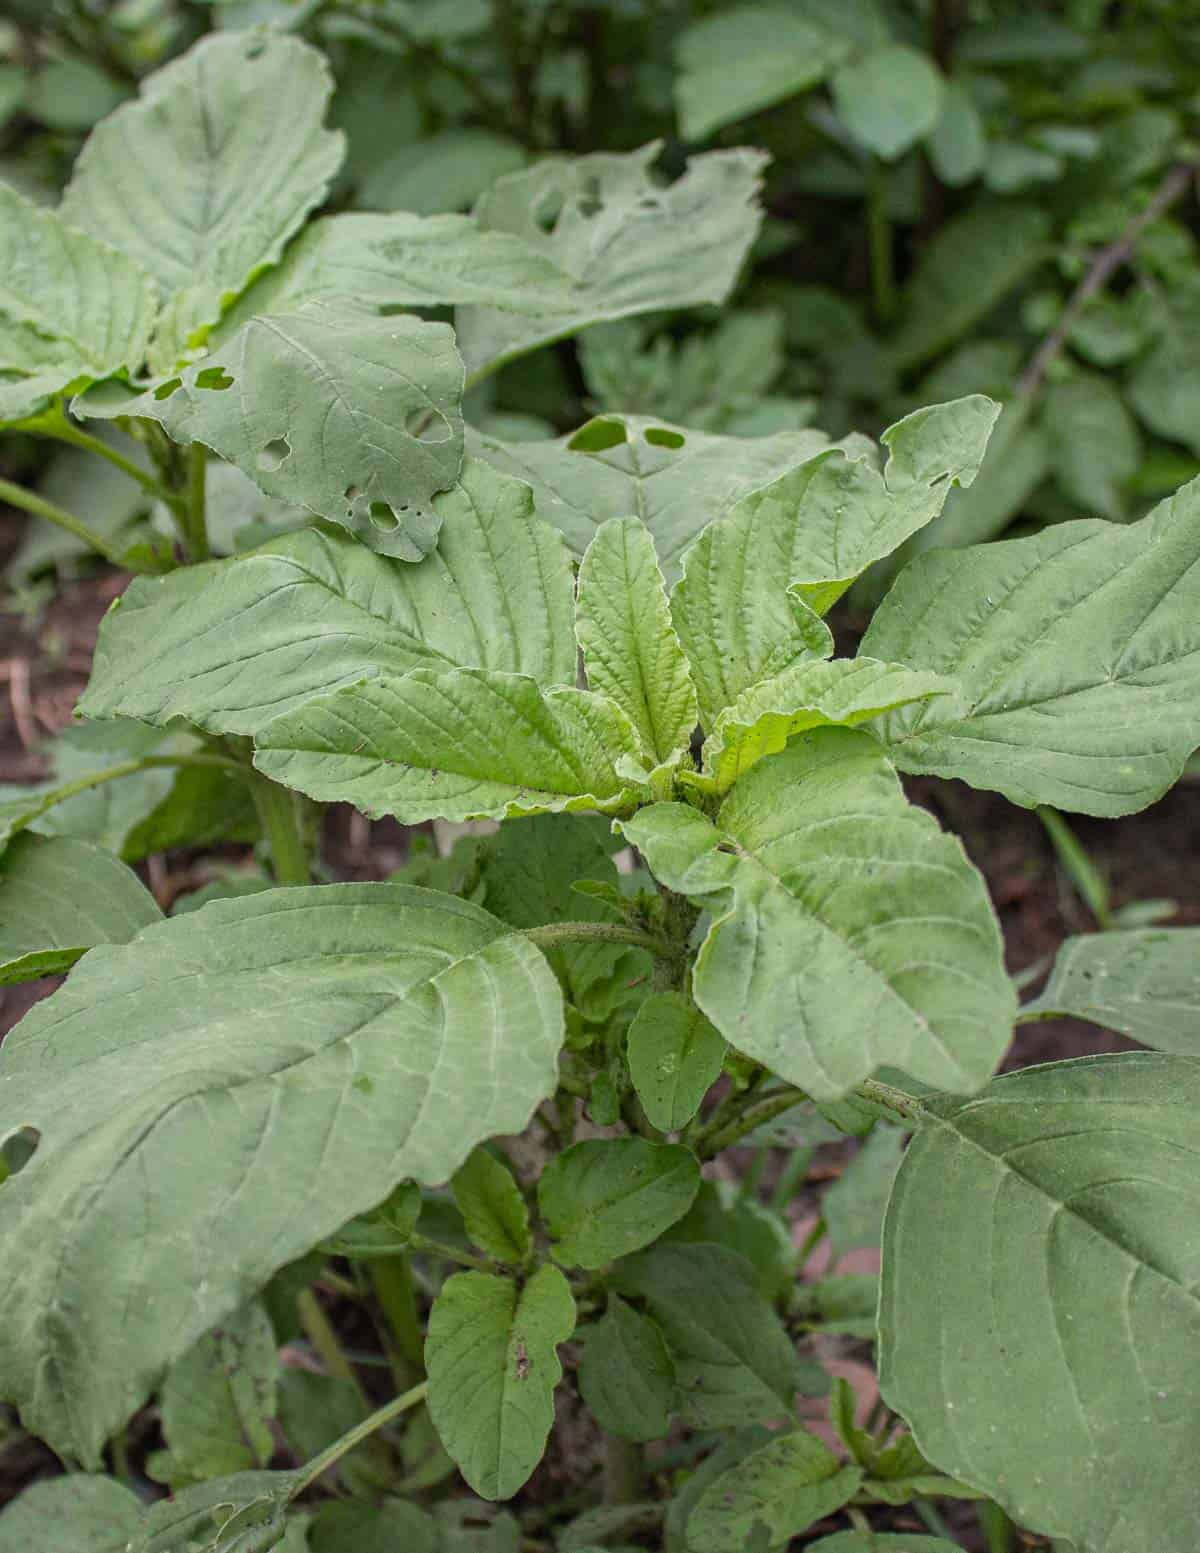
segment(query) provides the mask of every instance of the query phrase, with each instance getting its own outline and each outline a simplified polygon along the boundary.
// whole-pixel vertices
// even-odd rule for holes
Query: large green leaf
[[[321,126],[334,81],[321,55],[296,39],[256,35],[211,36],[143,82],[141,99],[117,110],[94,131],[77,161],[61,207],[65,219],[141,262],[152,274],[166,305],[155,346],[164,367],[211,324],[258,272],[279,260],[287,241],[322,198],[344,155],[343,138]]]
[[[1061,946],[1048,982],[1041,995],[1021,1008],[1021,1020],[1066,1016],[1088,1020],[1162,1051],[1200,1056],[1200,928],[1152,929],[1105,932],[1070,938]]]
[[[476,205],[475,218],[485,230],[512,233],[571,277],[576,287],[569,304],[532,317],[491,308],[464,307],[457,314],[457,329],[469,371],[477,373],[597,322],[654,310],[725,301],[762,220],[758,194],[765,156],[754,150],[718,151],[695,157],[675,183],[663,184],[652,174],[662,143],[654,142],[626,155],[599,153],[574,159],[547,160],[498,180]]]
[[[1200,739],[1200,484],[1192,482],[1138,523],[1126,526],[1091,520],[1055,525],[1030,538],[921,556],[905,570],[875,616],[860,651],[941,674],[955,682],[957,694],[891,713],[879,724],[879,735],[902,770],[959,778],[1028,806],[1041,805],[1111,817],[1142,809],[1170,787]]]
[[[70,386],[142,366],[155,314],[155,295],[149,276],[137,261],[65,223],[57,216],[0,182],[0,422],[21,420],[38,412]]]
[[[741,498],[764,487],[830,445],[822,432],[806,429],[758,438],[716,436],[641,417],[607,415],[590,422],[572,435],[557,439],[506,443],[478,433],[470,433],[470,451],[530,484],[539,514],[563,532],[573,553],[582,559],[598,528],[609,519],[637,515],[651,531],[666,582],[672,585],[680,575],[682,553],[703,529],[729,512]]]
[[[640,1006],[628,1030],[627,1055],[630,1074],[640,1101],[652,1125],[667,1132],[684,1127],[698,1111],[705,1094],[721,1073],[727,1043],[690,999],[675,991],[655,993]]]
[[[429,1407],[438,1435],[470,1486],[485,1499],[509,1499],[520,1489],[542,1456],[553,1419],[553,1394],[562,1373],[556,1350],[575,1331],[575,1304],[565,1277],[557,1268],[544,1264],[520,1290],[514,1280],[480,1273],[456,1274],[443,1287],[431,1311],[425,1354],[429,1380]]]
[[[839,116],[855,140],[884,160],[895,160],[935,127],[942,113],[944,83],[936,65],[928,56],[904,44],[886,43],[839,67],[832,79],[833,100]]]
[[[654,765],[687,748],[698,717],[696,697],[684,656],[674,629],[650,530],[638,518],[613,519],[599,527],[586,553],[579,574],[576,628],[589,686],[615,702],[636,725],[644,752]]]
[[[142,1513],[141,1503],[131,1491],[110,1478],[73,1474],[35,1482],[0,1512],[0,1553],[105,1553],[125,1553],[138,1529]]]
[[[202,911],[148,927],[128,946],[99,948],[10,1034],[0,1053],[0,1136],[27,1125],[42,1135],[35,1155],[0,1191],[0,1228],[11,1273],[0,1290],[0,1374],[30,1427],[65,1455],[93,1464],[105,1442],[142,1400],[163,1369],[287,1263],[384,1198],[400,1179],[445,1182],[477,1141],[523,1128],[537,1102],[553,1091],[563,1026],[559,988],[539,952],[484,911],[454,898],[393,884],[280,890],[209,904]]]
[[[439,672],[421,669],[398,679],[374,679],[310,701],[297,710],[274,719],[258,737],[255,763],[266,775],[322,801],[349,802],[374,817],[389,814],[409,824],[436,817],[454,820],[591,809],[614,812],[629,808],[644,790],[624,769],[638,770],[637,738],[632,725],[614,704],[599,695],[562,686],[544,691],[528,676],[473,669]]]
[[[564,1265],[594,1269],[651,1243],[689,1210],[700,1183],[699,1162],[689,1149],[677,1144],[658,1144],[634,1137],[610,1139],[591,1139],[575,1144],[548,1162],[537,1183],[540,1215],[552,1240],[553,1256]]]
[[[695,1553],[728,1553],[733,1548],[750,1546],[751,1534],[763,1526],[768,1532],[763,1548],[785,1547],[794,1536],[844,1505],[855,1494],[863,1476],[861,1468],[843,1465],[818,1438],[800,1429],[781,1434],[721,1474],[706,1487],[687,1520],[687,1547]]]
[[[0,986],[64,972],[95,944],[125,942],[162,915],[152,896],[126,866],[100,847],[65,837],[45,837],[27,833],[17,835],[0,858]]]
[[[955,838],[942,834],[928,812],[908,804],[891,767],[867,734],[829,727],[807,734],[752,769],[725,800],[715,822],[683,804],[659,804],[642,810],[621,826],[661,882],[714,912],[694,970],[695,1000],[731,1044],[820,1099],[843,1095],[881,1064],[896,1066],[935,1086],[966,1093],[985,1083],[1010,1039],[1016,1003],[1003,967],[999,930],[982,881]]]
[[[91,679],[80,708],[90,717],[136,716],[158,724],[179,717],[214,732],[253,733],[273,716],[294,709],[308,699],[374,675],[403,674],[417,667],[473,666],[529,675],[543,685],[575,683],[571,562],[559,535],[534,517],[529,489],[483,463],[469,460],[457,487],[434,500],[442,528],[438,549],[414,566],[381,557],[339,532],[311,530],[276,540],[257,551],[227,561],[181,569],[163,579],[137,579],[102,623]]]
[[[666,1434],[678,1400],[674,1365],[658,1326],[616,1295],[611,1293],[604,1316],[581,1332],[582,1348],[578,1368],[578,1380],[583,1400],[603,1429],[634,1441],[656,1440]]]
[[[243,471],[269,495],[350,529],[373,549],[416,562],[436,545],[439,523],[431,498],[456,482],[464,451],[461,406],[463,368],[450,327],[405,315],[382,317],[315,301],[288,313],[253,318],[202,362],[139,393],[106,384],[72,402],[81,417],[137,416],[158,421],[176,442],[200,442]]]
[[[1136,1053],[1082,1059],[1008,1074],[972,1101],[934,1100],[901,1167],[886,1220],[880,1317],[882,1390],[889,1404],[910,1421],[922,1452],[942,1469],[995,1497],[1019,1524],[1066,1540],[1081,1553],[1152,1553],[1192,1547],[1200,1517],[1200,1481],[1193,1469],[1200,1400],[1200,1197],[1195,1161],[1200,1152],[1200,1062],[1179,1056]]]

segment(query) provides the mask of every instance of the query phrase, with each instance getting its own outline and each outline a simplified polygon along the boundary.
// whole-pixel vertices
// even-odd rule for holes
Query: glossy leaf
[[[896,159],[937,126],[943,107],[943,82],[935,64],[925,55],[907,45],[886,43],[839,67],[832,79],[833,100],[840,118],[855,140],[872,152],[888,161]]]
[[[476,1245],[500,1262],[519,1264],[529,1255],[532,1245],[528,1208],[508,1166],[485,1148],[479,1147],[474,1150],[454,1174],[451,1183],[454,1200],[462,1215],[467,1234]]]
[[[538,1182],[538,1205],[551,1240],[553,1256],[564,1265],[594,1269],[651,1243],[689,1209],[700,1183],[700,1166],[693,1152],[679,1145],[651,1143],[642,1138],[593,1139],[577,1143],[549,1160]]]
[[[74,1474],[35,1481],[0,1512],[0,1553],[106,1553],[125,1553],[132,1537],[137,1533],[142,1513],[141,1503],[130,1490],[108,1477]]]
[[[696,1114],[708,1090],[720,1075],[727,1046],[720,1034],[690,999],[677,992],[654,993],[640,1005],[627,1034],[627,1057],[631,1078],[650,1123],[664,1132],[684,1127]]]
[[[820,1519],[833,1513],[853,1497],[864,1475],[859,1467],[845,1466],[814,1436],[799,1429],[779,1435],[716,1478],[703,1493],[687,1520],[687,1547],[698,1553],[728,1553],[731,1548],[746,1546],[748,1537],[761,1525],[767,1528],[766,1548],[781,1546]]]
[[[602,1429],[633,1441],[648,1441],[665,1436],[678,1401],[674,1365],[658,1326],[613,1293],[603,1316],[581,1332],[582,1348],[578,1366],[578,1381],[583,1400]]]

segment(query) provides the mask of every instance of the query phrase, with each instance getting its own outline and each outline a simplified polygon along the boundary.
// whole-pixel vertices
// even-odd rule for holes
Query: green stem
[[[605,1434],[604,1503],[610,1507],[638,1503],[643,1490],[643,1465],[641,1448],[634,1442],[613,1434]]]
[[[758,1096],[755,1103],[736,1113],[714,1130],[704,1129],[691,1144],[703,1159],[711,1159],[761,1126],[789,1110],[807,1097],[803,1091],[790,1086],[785,1090],[772,1093],[764,1097]]]
[[[447,1245],[415,1233],[409,1240],[414,1252],[446,1260],[476,1271],[491,1271],[492,1264],[483,1258]]]
[[[114,1476],[128,1487],[133,1487],[135,1482],[131,1464],[128,1442],[125,1431],[121,1430],[110,1439],[110,1448]]]
[[[64,529],[118,568],[129,569],[123,556],[100,534],[74,515],[39,495],[9,481],[0,479],[0,501],[49,521]]]
[[[303,1331],[330,1376],[349,1383],[353,1387],[365,1411],[369,1406],[369,1401],[353,1367],[342,1351],[337,1335],[322,1306],[312,1289],[303,1290],[297,1298],[297,1311]]]
[[[867,212],[873,306],[877,322],[886,327],[893,319],[896,309],[896,293],[893,263],[893,237],[888,208],[888,164],[873,156],[868,172],[868,205]]]
[[[813,1147],[799,1147],[794,1150],[780,1174],[771,1194],[769,1205],[772,1210],[778,1213],[784,1213],[807,1176],[815,1151]]]
[[[36,433],[75,446],[104,458],[140,485],[156,499],[170,503],[171,495],[155,476],[135,463],[103,440],[83,431],[71,423],[60,410],[56,415],[46,417],[31,429]]]
[[[384,1405],[310,1461],[300,1475],[290,1497],[294,1499],[304,1492],[328,1470],[365,1439],[385,1427],[391,1422],[422,1403],[426,1399],[428,1384],[423,1382]]]
[[[605,942],[629,944],[646,948],[658,954],[669,954],[672,948],[665,941],[647,932],[620,923],[590,922],[581,921],[553,923],[523,930],[525,936],[540,948],[549,949],[565,943]]]
[[[824,1217],[819,1217],[800,1248],[797,1257],[797,1265],[803,1268],[814,1251],[827,1234],[827,1224]]]
[[[6,829],[10,836],[25,829],[53,807],[81,793],[144,770],[165,767],[204,767],[228,770],[241,776],[248,775],[246,768],[230,758],[215,754],[197,753],[191,754],[145,756],[125,761],[86,774],[31,800],[30,807],[8,823]]]
[[[919,1498],[912,1500],[912,1508],[927,1528],[934,1536],[942,1538],[953,1546],[958,1546],[953,1533],[933,1504],[926,1499]]]
[[[254,802],[267,843],[276,880],[282,886],[308,885],[311,880],[310,863],[298,820],[294,795],[291,791],[257,772],[250,772],[250,777]]]
[[[190,559],[194,562],[200,562],[208,559],[210,555],[206,517],[206,478],[208,450],[202,443],[193,442],[188,449],[188,479],[186,497],[186,527]]]
[[[923,1118],[924,1110],[921,1099],[895,1087],[873,1079],[867,1079],[857,1086],[857,1093],[863,1098],[890,1109],[909,1121],[916,1122]]]
[[[424,1344],[411,1269],[407,1256],[375,1258],[368,1264],[372,1285],[398,1355],[404,1366],[419,1376],[423,1373]]]
[[[1110,895],[1106,881],[1065,819],[1054,809],[1040,805],[1036,811],[1050,839],[1060,865],[1092,914],[1100,930],[1110,930],[1115,926],[1110,904]]]
[[[976,1514],[979,1525],[987,1541],[988,1553],[1011,1553],[1014,1546],[1014,1525],[1001,1507],[993,1501],[983,1500],[976,1505]]]

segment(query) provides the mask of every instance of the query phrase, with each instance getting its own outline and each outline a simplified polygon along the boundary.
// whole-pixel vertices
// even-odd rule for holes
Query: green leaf
[[[469,208],[497,179],[520,170],[528,160],[524,148],[511,137],[472,126],[448,128],[397,147],[388,135],[389,152],[367,171],[357,191],[356,204],[371,210],[405,211],[429,215]],[[395,112],[395,98],[385,104],[389,116]]]
[[[707,1486],[730,1467],[735,1465],[772,1438],[771,1432],[760,1426],[753,1426],[725,1439],[686,1477],[680,1489],[668,1503],[665,1520],[665,1553],[687,1553],[686,1526],[692,1510],[703,1494]]]
[[[429,1407],[438,1435],[472,1489],[487,1500],[510,1499],[523,1485],[542,1456],[553,1419],[553,1395],[562,1373],[555,1348],[573,1335],[576,1311],[567,1280],[557,1268],[544,1264],[521,1289],[511,1279],[473,1272],[454,1275],[445,1283],[431,1311],[425,1352],[429,1381]]]
[[[531,317],[489,308],[466,307],[458,311],[456,326],[469,373],[476,374],[598,322],[655,310],[724,302],[762,221],[758,197],[764,154],[753,150],[715,151],[693,158],[676,182],[662,185],[651,172],[662,148],[659,141],[624,155],[602,153],[571,159],[547,160],[498,180],[476,205],[475,218],[485,230],[511,233],[573,278],[574,295],[569,305]]]
[[[603,1430],[636,1441],[656,1440],[666,1434],[678,1400],[674,1365],[658,1326],[615,1294],[610,1294],[605,1315],[584,1329],[577,1378],[583,1400]]]
[[[482,462],[468,461],[458,487],[434,500],[442,531],[437,549],[417,565],[399,565],[335,531],[311,530],[273,541],[255,552],[219,563],[183,568],[163,579],[136,579],[102,623],[90,683],[79,708],[89,717],[137,716],[157,724],[181,717],[212,732],[255,733],[275,715],[293,710],[309,699],[373,675],[404,674],[415,668],[477,667],[525,674],[545,685],[575,683],[571,562],[559,536],[534,516],[530,491]]]
[[[799,1284],[795,1286],[790,1308],[791,1314],[807,1326],[837,1334],[842,1333],[865,1340],[873,1340],[875,1336],[879,1280],[875,1274],[845,1274],[829,1276],[811,1284]]]
[[[162,916],[152,896],[130,870],[104,849],[64,837],[47,838],[26,833],[17,835],[0,859],[0,986],[64,972],[95,944],[127,942],[141,929]]]
[[[455,1202],[462,1214],[467,1234],[480,1249],[502,1263],[520,1264],[533,1249],[527,1205],[508,1166],[483,1147],[475,1149],[453,1176],[451,1186]]]
[[[36,414],[70,386],[140,367],[144,358],[156,311],[152,281],[139,263],[65,222],[0,182],[0,422],[18,421]]]
[[[935,128],[942,113],[944,82],[935,64],[923,54],[905,45],[888,43],[875,48],[860,57],[840,66],[833,75],[832,96],[838,115],[855,140],[875,154],[891,162]]]
[[[148,266],[166,305],[155,344],[160,366],[171,365],[186,345],[200,343],[208,327],[261,270],[278,261],[289,238],[323,197],[344,155],[343,137],[321,127],[334,82],[321,54],[294,38],[258,35],[211,36],[143,82],[141,99],[117,110],[94,130],[78,159],[61,207],[64,219]]]
[[[903,1129],[880,1122],[874,1128],[841,1175],[825,1192],[821,1201],[821,1210],[827,1224],[835,1260],[857,1247],[875,1247],[879,1246],[884,1213],[894,1178],[902,1157],[905,1137]]]
[[[787,1222],[752,1196],[741,1196],[736,1182],[703,1180],[690,1211],[667,1232],[666,1238],[674,1242],[718,1244],[738,1253],[754,1268],[759,1296],[773,1304],[789,1295],[795,1284],[797,1255]]]
[[[637,770],[637,734],[618,708],[601,696],[560,686],[543,692],[529,676],[462,669],[442,673],[418,669],[400,679],[375,679],[308,702],[296,711],[273,719],[258,737],[255,763],[266,775],[322,801],[349,802],[375,818],[388,813],[409,824],[437,817],[453,820],[587,809],[617,812],[636,802],[641,788],[617,769],[625,759]]]
[[[46,1479],[33,1484],[0,1511],[0,1553],[115,1553],[124,1553],[138,1530],[142,1512],[141,1502],[127,1488],[107,1477],[73,1474]]]
[[[37,488],[42,497],[71,512],[86,513],[88,526],[123,552],[138,538],[138,520],[149,509],[151,497],[119,468],[88,450],[68,446],[53,455]],[[48,523],[30,523],[22,536],[21,543],[5,569],[8,578],[23,581],[64,564],[71,566],[94,553],[71,533]],[[102,439],[149,473],[149,459],[144,448],[129,438],[103,427]]]
[[[1200,1062],[1179,1056],[1131,1052],[1047,1065],[1004,1076],[973,1101],[933,1100],[898,1175],[886,1222],[880,1319],[882,1392],[909,1422],[922,1452],[939,1467],[997,1499],[1019,1524],[1067,1541],[1083,1553],[1151,1553],[1189,1545],[1200,1515],[1200,1481],[1191,1469],[1200,1386],[1200,1213],[1194,1160],[1200,1149]]]
[[[798,1359],[791,1342],[771,1307],[757,1295],[754,1269],[741,1256],[719,1245],[663,1243],[620,1263],[609,1283],[622,1295],[643,1300],[664,1337],[676,1368],[683,1422],[694,1428],[744,1427],[748,1423],[791,1416],[796,1391],[820,1392],[827,1385],[823,1371]]]
[[[965,185],[980,175],[986,158],[987,146],[985,125],[967,85],[961,81],[949,81],[944,86],[940,116],[927,138],[927,148],[931,164],[940,181],[953,187]]]
[[[1057,524],[1029,538],[922,556],[905,570],[875,616],[860,651],[942,674],[955,681],[958,695],[891,712],[876,728],[900,769],[952,777],[1003,793],[1015,802],[1111,817],[1142,809],[1169,789],[1200,739],[1200,682],[1195,678],[1200,627],[1200,484],[1193,481],[1135,525],[1082,521]]]
[[[120,104],[129,94],[127,87],[114,79],[100,64],[68,53],[47,58],[29,75],[22,106],[27,114],[49,128],[69,133],[91,130],[96,123]]]
[[[673,1144],[657,1144],[633,1138],[593,1139],[575,1144],[549,1161],[538,1180],[538,1202],[542,1218],[552,1239],[552,1253],[561,1264],[594,1269],[647,1245],[689,1210],[700,1183],[700,1164],[689,1149]]]
[[[0,1137],[28,1125],[42,1135],[35,1155],[0,1191],[0,1228],[14,1272],[0,1290],[0,1370],[29,1427],[65,1455],[91,1464],[169,1364],[286,1264],[375,1204],[401,1179],[443,1183],[478,1141],[522,1129],[539,1100],[553,1092],[563,1028],[560,992],[543,958],[527,941],[466,901],[397,885],[369,884],[294,888],[209,904],[204,911],[152,925],[127,946],[98,948],[8,1036],[0,1053]],[[127,1321],[130,1297],[142,1300],[138,1322]]]
[[[728,1553],[732,1548],[744,1546],[760,1525],[768,1529],[764,1545],[772,1548],[787,1544],[794,1536],[850,1501],[863,1477],[860,1467],[843,1466],[817,1437],[797,1429],[777,1437],[716,1478],[704,1492],[687,1520],[687,1545],[696,1553]]]
[[[181,847],[204,848],[227,842],[251,843],[259,839],[260,827],[250,787],[240,773],[226,769],[186,767],[176,772],[169,794],[129,830],[121,847],[121,857],[131,863],[154,853]]]
[[[641,417],[605,415],[560,439],[506,443],[478,433],[468,433],[471,452],[531,485],[539,515],[563,531],[573,554],[581,560],[599,527],[607,520],[637,514],[650,530],[668,586],[679,580],[682,554],[701,531],[728,513],[742,497],[762,488],[830,445],[823,432],[807,429],[758,438],[716,436]]]
[[[643,750],[653,765],[664,762],[687,748],[698,717],[696,697],[684,656],[674,629],[650,530],[639,518],[609,520],[598,529],[586,553],[579,573],[576,629],[589,687],[609,698],[624,711],[638,730]]]
[[[810,1545],[806,1553],[961,1553],[961,1545],[939,1538],[904,1533],[896,1534],[872,1532],[847,1531],[834,1534]]]
[[[416,1505],[393,1499],[387,1499],[378,1505],[356,1501],[328,1503],[320,1508],[308,1532],[307,1548],[313,1553],[396,1553],[400,1548],[406,1553],[442,1553],[436,1525],[428,1513]]]
[[[681,33],[675,51],[679,72],[674,89],[681,133],[685,140],[702,140],[717,129],[784,100],[820,81],[851,50],[847,40],[826,30],[818,22],[788,9],[769,5],[745,5],[695,21]],[[730,69],[730,60],[736,58],[737,70]]]
[[[690,999],[677,992],[655,993],[641,1004],[627,1034],[627,1058],[634,1087],[651,1124],[663,1131],[675,1131],[685,1126],[696,1114],[705,1095],[720,1074],[727,1047],[724,1039]]]
[[[1070,938],[1060,947],[1049,981],[1040,996],[1020,1009],[1021,1020],[1063,1016],[1084,1019],[1162,1051],[1196,1055],[1200,1033],[1200,988],[1195,971],[1200,959],[1200,928],[1155,929],[1106,932]]]
[[[420,1189],[412,1182],[403,1182],[381,1204],[349,1220],[323,1242],[321,1247],[329,1254],[355,1259],[365,1259],[404,1254],[408,1248],[421,1211],[422,1203]]]
[[[348,307],[311,303],[290,313],[254,318],[205,359],[139,394],[106,384],[72,402],[80,417],[138,416],[159,422],[175,442],[201,442],[247,474],[268,495],[348,528],[373,549],[409,561],[418,561],[435,546],[440,524],[431,499],[458,479],[464,449],[461,404],[463,370],[450,327],[405,315],[375,317]]]
[[[892,769],[866,734],[829,727],[803,736],[747,773],[724,802],[714,823],[684,804],[658,804],[642,810],[621,827],[660,881],[714,913],[692,977],[695,1000],[731,1044],[818,1099],[841,1097],[881,1064],[892,1064],[935,1086],[968,1092],[985,1082],[1009,1042],[1016,1003],[1003,967],[999,932],[984,885],[956,839],[941,833],[929,813],[907,803]]]
[[[1050,384],[1045,394],[1043,421],[1050,449],[1053,469],[1066,496],[1087,511],[1118,521],[1125,516],[1128,491],[1142,459],[1141,438],[1121,391],[1106,378],[1096,374],[1079,374],[1067,382]]]
[[[442,1541],[437,1553],[521,1553],[521,1530],[516,1518],[504,1511],[488,1517],[486,1513],[489,1507],[472,1498],[458,1498],[443,1501],[434,1508]]]
[[[250,1471],[197,1484],[155,1504],[145,1513],[137,1534],[128,1542],[125,1553],[231,1553],[260,1553],[277,1548],[284,1534],[287,1508],[301,1481],[301,1472]]]

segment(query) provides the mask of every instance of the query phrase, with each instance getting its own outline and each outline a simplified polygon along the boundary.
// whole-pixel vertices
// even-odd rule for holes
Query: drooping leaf
[[[431,1311],[426,1348],[430,1411],[439,1436],[470,1486],[486,1500],[509,1499],[519,1490],[541,1458],[553,1419],[553,1394],[562,1374],[556,1348],[571,1337],[575,1326],[575,1306],[567,1281],[557,1268],[544,1264],[521,1289],[511,1279],[473,1272],[453,1275],[444,1285]]]
[[[527,1257],[532,1246],[528,1209],[510,1169],[485,1148],[477,1147],[455,1173],[451,1183],[454,1200],[462,1215],[467,1234],[487,1254],[504,1263],[520,1264]]]
[[[0,986],[65,972],[94,944],[126,942],[144,927],[162,917],[157,903],[134,874],[104,849],[65,837],[44,837],[25,832],[16,836],[0,858]]]
[[[476,205],[475,218],[484,230],[512,233],[571,277],[576,287],[570,305],[531,317],[489,308],[465,307],[458,311],[456,325],[469,373],[477,373],[595,323],[649,311],[725,301],[762,219],[757,198],[765,156],[754,150],[718,151],[694,157],[676,182],[662,185],[652,174],[662,143],[654,142],[634,152],[545,161],[498,180]]]
[[[387,813],[408,824],[437,817],[453,820],[590,809],[613,812],[630,807],[641,790],[636,781],[618,772],[617,762],[627,758],[637,769],[637,740],[631,724],[607,698],[562,686],[544,692],[528,676],[470,669],[438,672],[420,669],[400,679],[375,679],[311,701],[297,710],[274,719],[258,737],[255,763],[265,774],[322,801],[346,801],[376,817]]]
[[[0,1511],[0,1553],[95,1553],[124,1553],[139,1527],[143,1506],[132,1492],[111,1478],[76,1474],[45,1479],[31,1485]]]
[[[400,1553],[442,1553],[436,1524],[427,1511],[414,1504],[389,1498],[379,1505],[355,1500],[329,1503],[320,1508],[308,1532],[307,1547],[310,1553]]]
[[[627,518],[602,524],[588,548],[579,573],[576,631],[590,688],[608,697],[624,711],[637,728],[643,749],[653,765],[664,762],[687,747],[698,718],[696,697],[684,656],[674,629],[650,530],[638,518]]]
[[[1200,738],[1200,567],[1200,484],[1193,481],[1135,525],[1082,521],[1054,525],[1029,538],[922,556],[906,569],[876,614],[860,651],[942,674],[956,682],[957,698],[937,698],[890,714],[877,726],[893,760],[905,771],[934,773],[1002,792],[1015,802],[1107,816],[1130,813],[1157,799],[1172,784]]]
[[[723,1038],[692,1001],[678,992],[655,993],[640,1006],[627,1034],[627,1056],[631,1079],[651,1125],[665,1131],[682,1129],[696,1114],[705,1095],[720,1074],[727,1047]]]
[[[254,733],[273,717],[317,696],[377,674],[403,674],[417,667],[473,666],[529,675],[543,685],[575,683],[575,652],[570,560],[558,535],[534,516],[529,490],[480,461],[468,461],[458,486],[434,500],[442,530],[437,550],[415,565],[399,564],[334,531],[310,530],[271,542],[257,551],[228,561],[181,569],[164,579],[137,579],[102,623],[91,679],[80,708],[89,717],[137,716],[158,724],[180,717],[212,732]]]
[[[1020,1525],[1066,1540],[1083,1553],[1152,1553],[1189,1544],[1200,1514],[1200,1482],[1190,1469],[1200,1398],[1200,1194],[1194,1162],[1200,1147],[1200,1061],[1155,1053],[1129,1053],[1059,1063],[1008,1074],[972,1101],[934,1099],[901,1167],[886,1220],[880,1318],[882,1391],[889,1404],[910,1422],[921,1451],[939,1467],[997,1499]]]
[[[692,978],[695,1000],[731,1044],[819,1099],[842,1096],[881,1064],[890,1064],[939,1087],[969,1092],[986,1081],[1010,1039],[1015,1007],[1011,985],[1004,974],[999,933],[985,887],[956,840],[940,833],[930,814],[907,803],[892,769],[867,734],[828,727],[802,736],[752,769],[727,796],[715,821],[678,802],[647,807],[621,826],[659,880],[715,913]]]
[[[700,1183],[700,1165],[692,1151],[678,1144],[655,1144],[639,1137],[594,1139],[577,1143],[549,1161],[538,1180],[538,1202],[541,1216],[552,1239],[552,1254],[564,1265],[594,1269],[651,1243],[690,1208]]]
[[[942,112],[944,84],[936,65],[926,55],[904,44],[886,43],[838,67],[832,78],[833,99],[840,119],[857,142],[887,161],[895,160],[936,127]]]
[[[578,1379],[583,1400],[603,1430],[636,1441],[648,1441],[665,1436],[678,1401],[674,1365],[658,1326],[615,1294],[610,1294],[605,1315],[583,1330]]]
[[[687,1519],[687,1544],[696,1553],[728,1553],[731,1548],[746,1546],[748,1537],[761,1525],[768,1529],[764,1547],[780,1547],[818,1520],[833,1513],[853,1497],[863,1477],[861,1468],[843,1465],[817,1437],[802,1430],[792,1430],[767,1443],[710,1483]]]
[[[877,1124],[841,1175],[825,1192],[821,1201],[822,1214],[826,1221],[835,1259],[857,1247],[875,1247],[879,1245],[883,1218],[892,1184],[903,1154],[904,1132],[899,1128],[882,1122]]]
[[[0,1292],[0,1372],[29,1426],[65,1455],[90,1463],[170,1363],[285,1264],[375,1204],[401,1179],[444,1182],[478,1141],[524,1127],[532,1110],[553,1089],[562,1030],[561,997],[549,968],[529,942],[467,902],[396,884],[295,888],[209,904],[203,912],[149,926],[129,946],[93,950],[62,989],[36,1007],[8,1037],[0,1054],[0,1136],[27,1125],[42,1135],[35,1155],[0,1191],[0,1227],[13,1271]],[[138,1299],[141,1319],[128,1322],[129,1300]]]

